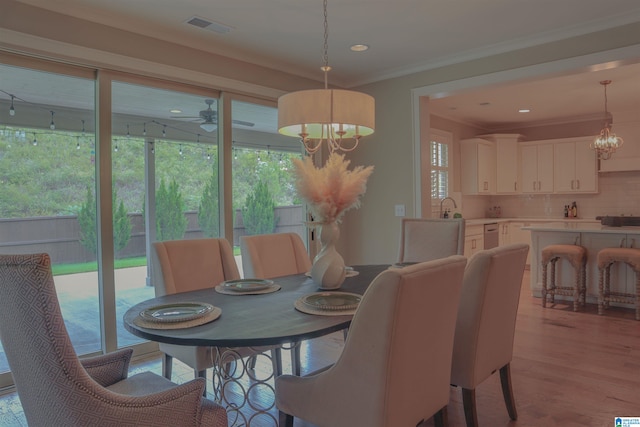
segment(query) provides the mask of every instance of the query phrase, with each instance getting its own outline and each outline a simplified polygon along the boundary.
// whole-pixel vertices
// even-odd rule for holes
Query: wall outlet
[[[405,215],[405,205],[401,204],[402,205],[395,205],[395,216],[398,217],[404,217]]]

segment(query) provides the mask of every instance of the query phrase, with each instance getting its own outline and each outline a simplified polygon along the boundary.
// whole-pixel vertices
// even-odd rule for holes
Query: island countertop
[[[529,230],[533,232],[552,232],[593,233],[616,234],[636,234],[640,235],[640,227],[634,226],[623,226],[619,227],[607,226],[586,222],[578,222],[564,221],[562,222],[555,222],[543,224],[533,224],[529,226],[522,227],[523,230]]]

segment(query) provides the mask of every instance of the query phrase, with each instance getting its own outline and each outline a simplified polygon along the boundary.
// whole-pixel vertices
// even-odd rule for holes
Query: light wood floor
[[[611,308],[605,316],[598,316],[596,305],[588,305],[583,312],[574,313],[568,303],[542,309],[540,299],[531,297],[529,290],[529,275],[527,271],[524,278],[516,331],[512,376],[519,418],[516,422],[510,420],[505,409],[497,373],[477,389],[478,416],[481,427],[513,426],[518,427],[614,427],[614,416],[640,416],[640,322],[634,320],[634,312],[629,309]],[[342,333],[311,341],[303,347],[303,365],[312,371],[336,359],[342,348]],[[0,426],[26,426],[17,395],[11,392],[0,397]],[[452,388],[449,407],[449,425],[453,427],[465,426],[460,390]],[[176,362],[173,381],[182,382],[193,378],[192,371]],[[160,364],[158,359],[135,365],[134,370],[151,370],[160,373]],[[273,422],[251,422],[252,426],[272,426]],[[296,420],[295,427],[312,427],[311,424]],[[434,425],[430,419],[425,426]],[[407,387],[419,387],[417,383]]]

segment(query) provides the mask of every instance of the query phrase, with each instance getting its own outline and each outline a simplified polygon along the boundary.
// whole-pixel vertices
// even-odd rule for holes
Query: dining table
[[[343,292],[362,295],[375,277],[391,266],[387,265],[357,265],[350,268],[344,282],[338,290],[321,290],[306,273],[273,278],[273,283],[280,287],[277,291],[266,293],[219,293],[212,283],[212,288],[161,296],[138,303],[126,311],[123,318],[125,328],[134,335],[147,340],[186,346],[209,346],[216,349],[235,348],[252,348],[279,345],[297,346],[302,341],[326,335],[338,331],[348,329],[353,316],[353,311],[308,314],[300,311],[298,302],[307,296],[321,292]],[[243,385],[239,378],[230,374],[223,364],[228,365],[228,358],[218,353],[214,369],[214,392],[215,400],[227,407],[228,413],[237,419],[231,424],[249,425],[256,414],[247,417],[245,408],[249,408],[257,414],[268,415],[275,404],[275,395],[270,405],[253,404],[250,400],[254,394],[249,390],[257,390],[255,382],[261,385],[260,390],[268,389],[275,394],[271,381],[275,375],[263,377],[251,374],[251,384]],[[171,328],[159,328],[141,321],[140,316],[153,308],[182,303],[205,303],[222,310],[219,317],[210,322],[195,326]],[[244,395],[239,403],[228,398],[231,388],[240,389]],[[271,416],[276,426],[278,422],[276,417]]]

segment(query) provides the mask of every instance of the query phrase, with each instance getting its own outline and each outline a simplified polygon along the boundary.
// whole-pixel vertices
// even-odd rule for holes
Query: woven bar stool
[[[546,246],[542,251],[542,306],[546,307],[547,299],[547,295],[550,295],[551,303],[555,303],[555,295],[573,296],[573,310],[577,311],[579,305],[584,305],[586,297],[586,270],[587,252],[585,248],[579,245],[563,244]],[[562,286],[556,283],[556,264],[561,258],[565,258],[575,270],[575,280],[573,286]],[[551,263],[550,280],[548,284],[547,266]]]
[[[611,302],[631,304],[635,304],[635,316],[636,320],[640,320],[640,249],[634,248],[606,248],[598,251],[597,261],[599,272],[599,287],[598,314],[602,315]],[[616,262],[624,262],[635,272],[636,278],[636,289],[635,293],[611,292],[610,287],[610,272],[611,266]]]

